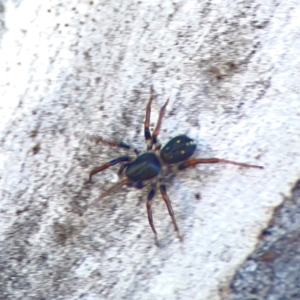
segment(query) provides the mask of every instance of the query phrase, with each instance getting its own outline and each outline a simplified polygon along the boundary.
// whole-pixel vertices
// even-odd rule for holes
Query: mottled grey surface
[[[7,2],[5,16],[7,31],[3,37],[0,58],[0,142],[0,296],[4,299],[180,299],[219,299],[227,292],[230,281],[236,270],[253,250],[262,229],[266,227],[276,207],[287,197],[300,176],[300,84],[300,5],[298,1],[195,1],[79,1],[75,0],[46,2],[25,0],[17,4]],[[95,142],[91,136],[100,136],[124,141],[144,150],[143,125],[151,84],[156,91],[151,124],[152,129],[161,105],[170,97],[160,136],[162,143],[180,133],[188,134],[198,142],[197,157],[216,156],[265,166],[264,170],[246,169],[226,165],[200,166],[180,173],[166,184],[179,226],[185,238],[181,244],[177,239],[163,201],[157,194],[153,205],[155,225],[159,234],[160,248],[156,246],[147,219],[144,201],[146,190],[125,189],[102,200],[97,207],[88,207],[102,192],[117,182],[116,167],[95,176],[93,185],[86,183],[89,171],[94,167],[120,155],[123,151]]]
[[[274,215],[269,225],[262,233],[262,240],[257,246],[255,250],[247,259],[235,276],[231,284],[231,294],[223,299],[228,300],[296,300],[300,299],[300,181],[298,181],[292,193],[291,198],[286,198],[282,205],[276,208]]]
[[[4,16],[5,18],[5,6],[3,1],[0,1],[0,48],[1,46],[1,41],[4,34],[6,30],[6,26]]]

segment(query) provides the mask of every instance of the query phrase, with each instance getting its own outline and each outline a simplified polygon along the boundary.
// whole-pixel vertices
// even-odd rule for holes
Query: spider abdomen
[[[196,142],[192,139],[185,135],[180,135],[171,139],[161,150],[160,154],[163,161],[168,164],[172,164],[185,161],[186,160],[191,156],[192,156],[196,148]]]
[[[136,158],[133,162],[128,165],[125,173],[127,177],[133,181],[140,181],[147,180],[151,179],[155,177],[160,173],[161,169],[161,165],[157,157],[154,153],[150,152],[145,152],[147,153],[142,154]]]

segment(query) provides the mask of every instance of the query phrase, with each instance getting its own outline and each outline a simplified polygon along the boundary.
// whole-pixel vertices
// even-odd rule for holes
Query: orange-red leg
[[[151,106],[154,96],[154,92],[153,87],[151,87],[150,92],[150,97],[149,101],[147,105],[146,112],[146,116],[144,124],[144,132],[145,138],[147,145],[147,150],[151,150],[152,148],[152,142],[151,135],[149,127],[150,127],[150,120],[151,110]]]
[[[100,142],[104,144],[112,147],[116,147],[128,150],[133,150],[137,156],[138,154],[139,156],[139,151],[135,148],[130,145],[127,144],[123,142],[111,141],[106,140],[101,137],[94,138],[96,139],[94,140],[98,143]]]
[[[98,198],[94,201],[91,203],[91,206],[95,205],[97,202],[110,194],[115,192],[117,191],[125,185],[128,185],[132,182],[127,178],[126,178],[109,189],[102,194],[101,194],[99,198]]]
[[[168,103],[169,99],[168,99],[163,106],[160,111],[159,116],[156,127],[153,132],[152,137],[152,144],[156,144],[157,142],[157,137],[159,133],[162,122],[163,117],[165,113],[166,107]]]
[[[121,162],[127,162],[131,160],[132,159],[128,156],[123,156],[116,159],[112,160],[109,162],[99,167],[94,168],[90,173],[89,176],[89,182],[93,182],[91,180],[93,175],[94,175],[112,166]]]
[[[194,166],[198,164],[215,163],[222,163],[231,164],[243,167],[264,169],[263,168],[262,166],[254,165],[243,163],[232,161],[224,159],[216,158],[204,158],[202,159],[193,159],[183,162],[178,165],[178,170],[182,170],[189,167]]]
[[[172,206],[166,191],[166,186],[164,185],[160,185],[160,191],[167,207],[169,214],[172,220],[173,226],[174,224],[174,229],[176,232],[178,237],[181,241],[183,240],[181,235],[180,235],[178,226],[176,222],[175,216],[173,211]]]
[[[152,200],[155,194],[155,187],[152,187],[148,195],[147,199],[146,204],[148,219],[150,226],[155,236],[155,240],[157,243],[157,233],[154,226],[152,210],[151,206],[152,204]]]

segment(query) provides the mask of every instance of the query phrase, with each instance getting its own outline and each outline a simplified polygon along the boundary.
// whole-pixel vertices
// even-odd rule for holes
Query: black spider
[[[169,98],[161,109],[156,127],[151,135],[149,128],[151,106],[154,96],[154,92],[151,87],[151,94],[146,111],[146,116],[144,124],[144,129],[145,139],[147,143],[147,152],[139,155],[139,151],[129,145],[122,142],[113,142],[107,141],[101,138],[98,140],[110,146],[114,146],[126,149],[133,149],[137,156],[134,160],[129,156],[122,156],[111,161],[99,167],[94,168],[89,175],[89,181],[90,183],[93,175],[121,162],[122,164],[117,174],[120,176],[125,172],[125,178],[117,184],[105,192],[97,199],[93,203],[105,197],[111,193],[116,191],[125,185],[132,186],[141,189],[150,184],[150,190],[148,194],[146,204],[149,223],[155,235],[155,239],[157,242],[157,234],[153,222],[151,205],[158,184],[163,199],[165,202],[176,232],[181,241],[182,239],[175,218],[171,203],[167,194],[166,185],[161,182],[162,178],[162,166],[176,165],[177,170],[182,170],[198,164],[209,163],[225,163],[239,166],[263,169],[261,166],[253,165],[217,158],[189,159],[193,154],[196,148],[196,142],[192,139],[185,135],[180,135],[173,138],[162,148],[157,142],[157,138]]]

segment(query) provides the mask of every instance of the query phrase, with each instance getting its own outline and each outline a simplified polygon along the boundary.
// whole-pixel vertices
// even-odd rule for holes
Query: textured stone
[[[300,114],[299,89],[300,55],[299,25],[300,5],[298,1],[123,1],[50,1],[25,0],[21,2],[4,2],[5,28],[0,51],[0,200],[0,298],[7,299],[219,299],[228,292],[228,285],[235,272],[254,249],[262,229],[266,227],[276,207],[289,195],[300,174]],[[155,226],[158,232],[160,247],[156,246],[147,219],[144,201],[146,190],[125,189],[104,199],[95,207],[89,207],[90,203],[116,182],[117,168],[112,168],[94,177],[94,185],[87,184],[88,174],[92,168],[125,153],[94,141],[95,136],[124,141],[144,150],[143,123],[151,84],[156,91],[151,124],[152,129],[160,108],[169,96],[170,100],[159,138],[162,143],[179,134],[186,134],[197,141],[196,157],[220,157],[264,166],[265,170],[245,169],[227,165],[201,166],[180,173],[166,182],[168,191],[179,226],[185,237],[183,244],[178,241],[163,201],[157,194],[153,205]],[[260,265],[249,264],[249,273]]]

